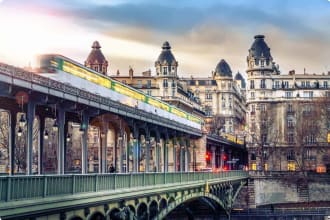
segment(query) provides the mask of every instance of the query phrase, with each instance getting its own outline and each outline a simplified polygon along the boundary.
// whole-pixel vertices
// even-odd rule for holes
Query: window
[[[310,81],[306,81],[306,87],[308,87],[309,89],[310,85]]]
[[[288,91],[290,92],[285,92],[285,98],[292,98],[293,95],[292,91]]]
[[[304,91],[303,93],[303,97],[306,98],[313,98],[313,91]]]
[[[288,106],[287,111],[291,113],[293,112],[293,105],[292,104],[288,104]]]
[[[142,88],[142,80],[137,80],[137,88]]]
[[[147,90],[147,95],[152,96],[152,90]]]
[[[309,105],[304,105],[303,108],[303,114],[305,115],[309,115],[311,113],[312,109],[313,108]]]
[[[266,84],[265,81],[266,83],[265,79],[262,79],[260,83],[260,88],[266,88]]]
[[[301,87],[305,87],[305,81],[302,81],[301,83]]]
[[[254,80],[251,80],[250,83],[250,89],[254,89],[255,88],[254,84]]]
[[[313,144],[316,143],[316,139],[315,135],[311,134],[311,135],[305,137],[305,143],[309,144]]]
[[[225,101],[223,101],[221,106],[223,107],[221,108],[225,108],[226,106],[226,105]]]
[[[328,88],[328,82],[326,81],[323,82],[323,87],[326,88]]]
[[[255,97],[255,92],[251,92],[251,99],[254,99]]]
[[[251,105],[251,113],[255,113],[255,105]]]
[[[262,134],[261,138],[262,140],[261,139],[262,143],[267,143],[267,134]]]
[[[261,60],[261,67],[264,67],[264,60]]]
[[[261,112],[265,112],[266,110],[266,105],[264,104],[260,104],[259,107]]]
[[[147,80],[147,88],[151,88],[151,80]]]
[[[287,121],[287,127],[289,128],[293,128],[294,127],[294,123],[292,118],[288,118]]]
[[[174,80],[172,80],[172,84],[171,85],[173,89],[176,85]]]
[[[167,67],[163,67],[163,75],[167,75],[168,71],[168,68]]]
[[[256,160],[256,156],[255,152],[252,152],[250,156],[250,160]]]
[[[168,81],[169,80],[165,79],[163,81],[163,87],[167,88],[168,86]]]
[[[172,87],[172,97],[176,96],[175,95],[175,91],[176,91],[175,87]]]
[[[294,142],[294,134],[292,133],[288,133],[288,142],[289,144],[293,144]]]
[[[294,150],[290,149],[289,151],[288,149],[287,155],[287,159],[288,161],[293,160],[295,160],[295,154]]]
[[[280,88],[280,81],[275,81],[275,88],[278,89]]]
[[[284,81],[284,88],[289,88],[289,82],[288,81]]]
[[[206,95],[205,99],[208,100],[212,100],[212,95],[211,90],[206,90]]]
[[[311,149],[307,149],[306,152],[305,158],[308,160],[312,160],[315,159],[315,158],[312,153],[312,150]]]
[[[290,161],[289,163],[288,161],[288,171],[295,171],[295,162],[294,161]]]

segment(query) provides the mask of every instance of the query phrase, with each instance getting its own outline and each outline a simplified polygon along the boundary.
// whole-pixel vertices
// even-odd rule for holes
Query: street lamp
[[[19,126],[17,136],[20,137],[22,136],[22,130],[21,126]]]
[[[49,136],[48,132],[49,131],[45,130],[44,137],[45,140],[48,140]]]

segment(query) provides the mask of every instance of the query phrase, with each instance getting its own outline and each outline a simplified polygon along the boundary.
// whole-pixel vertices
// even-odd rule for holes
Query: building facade
[[[238,136],[242,134],[242,129],[245,122],[245,81],[241,74],[237,73],[234,79],[230,67],[226,61],[222,59],[217,65],[210,77],[197,77],[183,78],[178,76],[178,62],[172,52],[170,44],[167,41],[162,44],[162,50],[155,63],[156,75],[152,75],[150,70],[146,71],[139,75],[134,75],[134,71],[130,67],[128,75],[122,75],[118,71],[116,75],[111,77],[121,82],[143,91],[150,96],[156,97],[204,119],[205,123],[205,131],[210,134]]]
[[[246,92],[247,102],[247,125],[245,133],[249,155],[249,165],[251,170],[293,170],[326,172],[330,164],[330,154],[328,137],[330,126],[330,95],[329,91],[330,83],[330,72],[319,74],[310,74],[305,72],[300,75],[291,70],[288,74],[281,74],[271,55],[270,50],[264,39],[264,35],[257,35],[250,49],[247,58],[247,88]]]

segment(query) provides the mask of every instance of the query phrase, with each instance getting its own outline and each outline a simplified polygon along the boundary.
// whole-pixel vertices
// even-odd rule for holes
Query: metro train
[[[68,83],[78,88],[100,95],[129,106],[138,108],[139,109],[189,126],[198,129],[202,129],[202,119],[184,111],[176,107],[133,88],[118,81],[112,79],[80,64],[64,56],[55,54],[40,55],[38,59],[40,66],[40,74],[63,83]]]

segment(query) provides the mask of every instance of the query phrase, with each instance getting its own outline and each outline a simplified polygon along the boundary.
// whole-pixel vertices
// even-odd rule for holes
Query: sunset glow
[[[26,66],[32,63],[36,54],[45,53],[59,53],[83,63],[94,40],[98,40],[102,46],[102,50],[110,63],[110,72],[115,73],[117,69],[126,73],[130,65],[138,72],[150,69],[154,72],[154,62],[159,54],[163,41],[171,42],[173,52],[179,63],[179,73],[184,76],[196,74],[208,76],[220,59],[226,59],[234,71],[245,72],[246,66],[245,59],[254,35],[263,33],[271,46],[272,53],[281,70],[286,73],[293,68],[301,72],[305,68],[311,72],[325,72],[329,70],[330,44],[328,25],[330,21],[330,6],[327,1],[317,0],[312,2],[294,0],[281,5],[276,1],[270,1],[266,4],[260,5],[257,0],[245,1],[218,1],[208,0],[201,3],[197,1],[180,1],[176,5],[170,4],[166,1],[152,2],[144,0],[134,1],[127,0],[105,1],[101,0],[89,1],[62,1],[40,0],[24,1],[14,0],[6,1],[0,0],[0,25],[2,29],[0,44],[0,61],[20,66]]]

